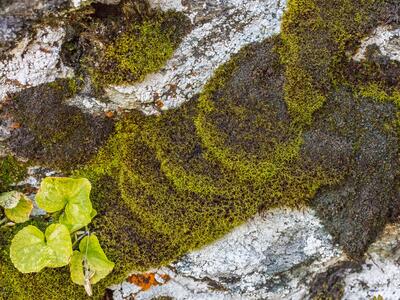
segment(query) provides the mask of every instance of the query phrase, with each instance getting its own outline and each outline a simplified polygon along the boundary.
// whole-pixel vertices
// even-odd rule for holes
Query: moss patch
[[[143,80],[146,75],[160,69],[171,56],[180,42],[182,37],[190,28],[190,23],[183,14],[171,11],[164,12],[150,8],[147,0],[134,1],[130,0],[124,0],[116,5],[109,5],[96,3],[68,14],[66,18],[69,25],[68,34],[63,47],[62,56],[65,63],[74,67],[77,72],[91,77],[95,90],[100,91],[107,85],[118,84],[127,84]]]
[[[131,113],[116,125],[116,132],[91,163],[76,174],[90,179],[94,184],[94,202],[100,212],[100,217],[94,221],[108,257],[120,263],[120,274],[137,269],[141,270],[165,264],[191,250],[211,242],[263,209],[279,206],[302,207],[311,199],[321,185],[337,182],[337,178],[316,165],[310,168],[308,158],[299,156],[302,141],[287,112],[283,96],[283,72],[278,53],[272,48],[280,39],[274,38],[244,49],[229,63],[218,70],[215,78],[208,85],[198,101],[194,100],[178,109],[166,112],[159,116],[145,117],[138,113]],[[202,126],[212,127],[212,139],[205,138]],[[109,194],[121,197],[122,203],[113,204]],[[238,126],[244,120],[255,126]],[[265,86],[275,86],[267,92]],[[229,159],[233,160],[238,165],[229,163]],[[268,166],[268,170],[264,173],[263,166]],[[254,78],[250,82],[244,78]],[[275,127],[282,128],[277,133]],[[211,106],[216,110],[207,110]]]
[[[396,113],[396,107],[387,103],[398,103],[398,74],[393,67],[397,64],[370,53],[368,59],[360,63],[353,62],[351,58],[362,37],[366,36],[373,28],[384,22],[394,22],[390,10],[395,2],[388,0],[333,1],[313,0],[290,0],[282,25],[282,40],[283,45],[280,49],[282,60],[285,65],[285,101],[291,116],[299,128],[303,128],[305,135],[304,154],[315,163],[319,161],[329,170],[339,172],[343,179],[338,186],[325,188],[313,203],[327,228],[349,255],[359,258],[371,242],[375,239],[392,214],[392,204],[398,202],[394,196],[396,184],[397,168],[398,123]],[[380,187],[372,190],[375,185]]]
[[[282,22],[282,33],[283,47],[281,48],[282,60],[286,67],[285,99],[291,114],[300,124],[310,124],[312,120],[312,114],[322,106],[326,99],[327,93],[339,80],[338,74],[343,67],[343,63],[349,60],[349,55],[363,36],[378,24],[378,20],[381,16],[381,12],[387,4],[380,0],[341,0],[335,1],[313,0],[289,0],[288,8]]]
[[[103,116],[94,116],[81,112],[78,108],[67,105],[64,101],[75,94],[79,86],[72,80],[58,80],[52,83],[42,85],[24,90],[12,96],[11,100],[3,112],[21,125],[21,127],[12,131],[12,135],[9,141],[9,147],[19,156],[27,158],[37,163],[66,170],[73,168],[89,160],[102,144],[113,129],[113,121]]]
[[[308,140],[311,148],[318,149],[317,154],[326,156],[323,161],[334,163],[339,167],[347,169],[345,179],[338,185],[321,189],[313,201],[314,206],[326,227],[341,246],[351,257],[361,257],[366,249],[383,229],[388,219],[392,205],[397,205],[396,177],[399,169],[398,158],[398,139],[396,127],[389,127],[396,122],[395,106],[390,103],[384,103],[378,104],[371,99],[354,97],[350,89],[341,89],[329,96],[325,107],[317,113],[313,127],[309,134],[312,138]],[[327,142],[328,138],[332,142]]]
[[[0,159],[0,193],[10,190],[10,185],[14,184],[22,180],[26,177],[27,173],[25,164],[18,161],[10,155]]]

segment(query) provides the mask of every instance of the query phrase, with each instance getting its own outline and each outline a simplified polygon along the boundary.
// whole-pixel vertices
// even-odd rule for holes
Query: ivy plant
[[[7,218],[3,221],[9,220],[15,223],[23,223],[29,220],[30,215],[33,208],[33,202],[27,197],[22,193],[16,191],[13,191],[0,194],[0,206],[4,208],[4,212]]]
[[[61,267],[68,265],[72,252],[72,244],[70,234],[66,226],[61,224],[52,224],[46,229],[45,234],[36,227],[31,225],[27,226],[18,232],[12,241],[10,249],[10,256],[14,265],[20,272],[25,273],[38,272],[46,267],[50,267],[54,268]]]
[[[91,184],[86,178],[75,178],[48,177],[43,180],[35,199],[38,207],[51,214],[56,222],[48,226],[44,233],[35,226],[29,225],[18,232],[11,242],[10,253],[11,260],[16,268],[23,273],[39,272],[46,267],[57,268],[69,265],[73,282],[83,286],[89,295],[93,295],[91,286],[107,276],[114,269],[114,263],[108,260],[95,234],[90,232],[87,226],[96,214],[90,199]],[[8,192],[0,195],[0,205],[4,208],[7,218],[16,222],[23,222],[28,220],[33,204],[26,196],[18,192]]]
[[[67,227],[71,233],[76,231],[88,225],[96,214],[95,210],[92,207],[90,199],[91,183],[85,178],[74,179],[72,178],[68,178],[46,177],[41,183],[41,185],[35,199],[39,207],[50,213],[54,213],[63,210],[62,214],[59,218],[59,222]]]

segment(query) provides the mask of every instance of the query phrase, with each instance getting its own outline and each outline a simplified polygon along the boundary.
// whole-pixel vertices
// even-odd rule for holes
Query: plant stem
[[[1,225],[7,222],[8,219],[6,217],[0,220],[0,225]]]

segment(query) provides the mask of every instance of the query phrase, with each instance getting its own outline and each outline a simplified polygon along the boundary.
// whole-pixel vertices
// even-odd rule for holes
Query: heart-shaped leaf
[[[101,247],[97,238],[94,234],[83,238],[80,243],[79,248],[80,251],[74,251],[71,261],[70,268],[72,281],[77,284],[86,286],[90,281],[90,284],[94,284],[107,276],[111,272],[114,267],[114,263],[108,260],[104,252]]]
[[[56,212],[64,209],[64,210],[59,219],[59,223],[66,225],[70,232],[73,232],[89,224],[94,213],[90,199],[91,184],[87,179],[83,178],[76,179],[70,178],[47,177],[42,182],[39,191],[36,196],[36,201],[39,207],[50,213]]]
[[[24,195],[21,195],[21,196],[18,203],[16,207],[9,209],[5,209],[5,213],[7,218],[16,223],[23,223],[29,220],[29,217],[33,208],[33,204],[31,200]]]
[[[22,193],[15,191],[10,191],[12,192],[7,192],[0,194],[0,206],[6,209],[10,209],[15,208],[18,204],[22,195],[24,195]]]
[[[46,230],[45,234],[36,227],[31,225],[28,226],[19,231],[12,240],[10,250],[10,258],[14,265],[20,272],[25,273],[38,272],[47,267],[51,267],[55,268],[64,266],[69,263],[72,253],[72,244],[69,231],[68,231],[67,227],[61,224],[51,224]]]

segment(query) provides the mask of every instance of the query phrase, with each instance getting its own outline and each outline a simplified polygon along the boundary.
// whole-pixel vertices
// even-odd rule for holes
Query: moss
[[[142,24],[135,24],[127,31],[117,37],[113,44],[108,46],[105,53],[104,62],[107,67],[90,71],[95,84],[120,84],[138,81],[142,81],[146,75],[159,70],[172,55],[176,45],[174,45],[170,36],[174,32],[164,32],[162,25],[159,21],[151,20],[153,21],[146,21]]]
[[[8,191],[11,185],[16,183],[22,180],[26,177],[27,173],[26,164],[18,161],[13,156],[9,155],[0,159],[0,192]]]
[[[360,63],[352,61],[352,57],[362,37],[366,36],[375,27],[387,19],[389,8],[393,6],[393,1],[387,0],[330,1],[316,0],[290,0],[282,24],[282,45],[278,47],[285,70],[286,81],[284,85],[285,99],[290,115],[295,123],[304,133],[307,138],[301,150],[315,163],[319,161],[330,171],[337,171],[342,180],[339,185],[322,189],[322,194],[329,190],[325,196],[318,195],[316,202],[323,201],[316,206],[320,216],[330,232],[350,256],[360,257],[388,220],[390,203],[397,203],[393,197],[393,188],[396,184],[391,177],[392,171],[388,166],[396,166],[392,147],[398,143],[395,136],[399,121],[394,119],[393,106],[378,104],[394,102],[398,106],[398,64],[377,54],[375,49],[368,49],[367,59]],[[369,160],[368,149],[381,139],[391,145],[378,151],[389,151],[374,158],[380,161]],[[375,163],[385,167],[390,178],[382,179],[381,194],[373,196],[370,187],[379,184],[375,180],[386,175],[372,171],[379,167]],[[370,114],[372,110],[376,112],[375,120]],[[359,116],[354,116],[352,110],[359,111]],[[331,99],[336,97],[342,97],[341,101]],[[365,161],[356,163],[356,157]],[[361,192],[352,195],[354,189]],[[359,124],[370,124],[364,128]]]
[[[380,10],[385,3],[379,0],[359,0],[355,1],[349,0],[330,1],[318,0],[289,0],[288,8],[282,22],[282,35],[283,45],[280,49],[282,60],[286,68],[285,99],[291,114],[299,124],[311,124],[313,113],[321,108],[326,99],[326,93],[341,79],[338,75],[345,61],[349,59],[347,55],[352,52],[359,41],[368,31],[376,25]]]
[[[280,41],[275,38],[245,49],[234,59],[237,63],[233,71],[231,62],[221,67],[198,101],[192,101],[175,110],[166,112],[159,116],[144,117],[139,113],[129,113],[116,126],[116,131],[92,162],[75,174],[91,179],[95,190],[93,200],[97,209],[101,211],[96,230],[104,241],[106,252],[118,262],[122,261],[121,271],[141,270],[165,264],[187,252],[209,243],[245,221],[259,211],[277,206],[300,207],[305,205],[314,195],[321,185],[337,181],[320,166],[309,169],[309,159],[300,156],[298,133],[293,129],[283,101],[282,84],[283,69],[279,62],[279,55],[272,50],[274,44]],[[234,131],[239,133],[234,140],[218,140],[213,149],[207,144],[198,127],[198,119],[200,114],[210,122],[214,119],[204,107],[205,98],[218,114],[218,124],[213,124],[217,135],[225,137]],[[260,173],[230,165],[215,155],[214,149],[229,150],[239,165],[254,164],[264,161],[273,166],[277,171],[269,176],[258,177]],[[237,123],[247,119],[255,124],[256,130],[250,126],[237,128]],[[256,74],[251,84],[244,80],[250,73]],[[283,147],[289,142],[296,142],[296,149]],[[265,85],[277,85],[265,92]],[[282,131],[274,132],[274,126],[281,126]],[[270,144],[264,145],[272,139],[273,150]],[[255,99],[262,101],[256,105]],[[277,149],[282,152],[276,156]]]
[[[9,145],[16,155],[30,159],[33,163],[37,163],[65,170],[71,169],[89,160],[113,129],[113,121],[105,116],[95,116],[84,113],[77,108],[66,104],[65,100],[75,95],[81,87],[81,81],[77,79],[60,79],[48,84],[43,84],[12,95],[12,101],[4,108],[4,112],[16,122],[21,124],[20,128],[13,130]]]
[[[116,5],[110,5],[95,3],[67,14],[66,19],[70,25],[67,37],[63,45],[62,56],[65,63],[75,68],[76,72],[85,76],[90,76],[95,91],[99,92],[106,86],[114,84],[127,84],[143,80],[146,75],[160,69],[172,55],[179,44],[183,35],[190,27],[190,22],[182,13],[171,11],[165,12],[151,8],[146,0],[124,0]]]

